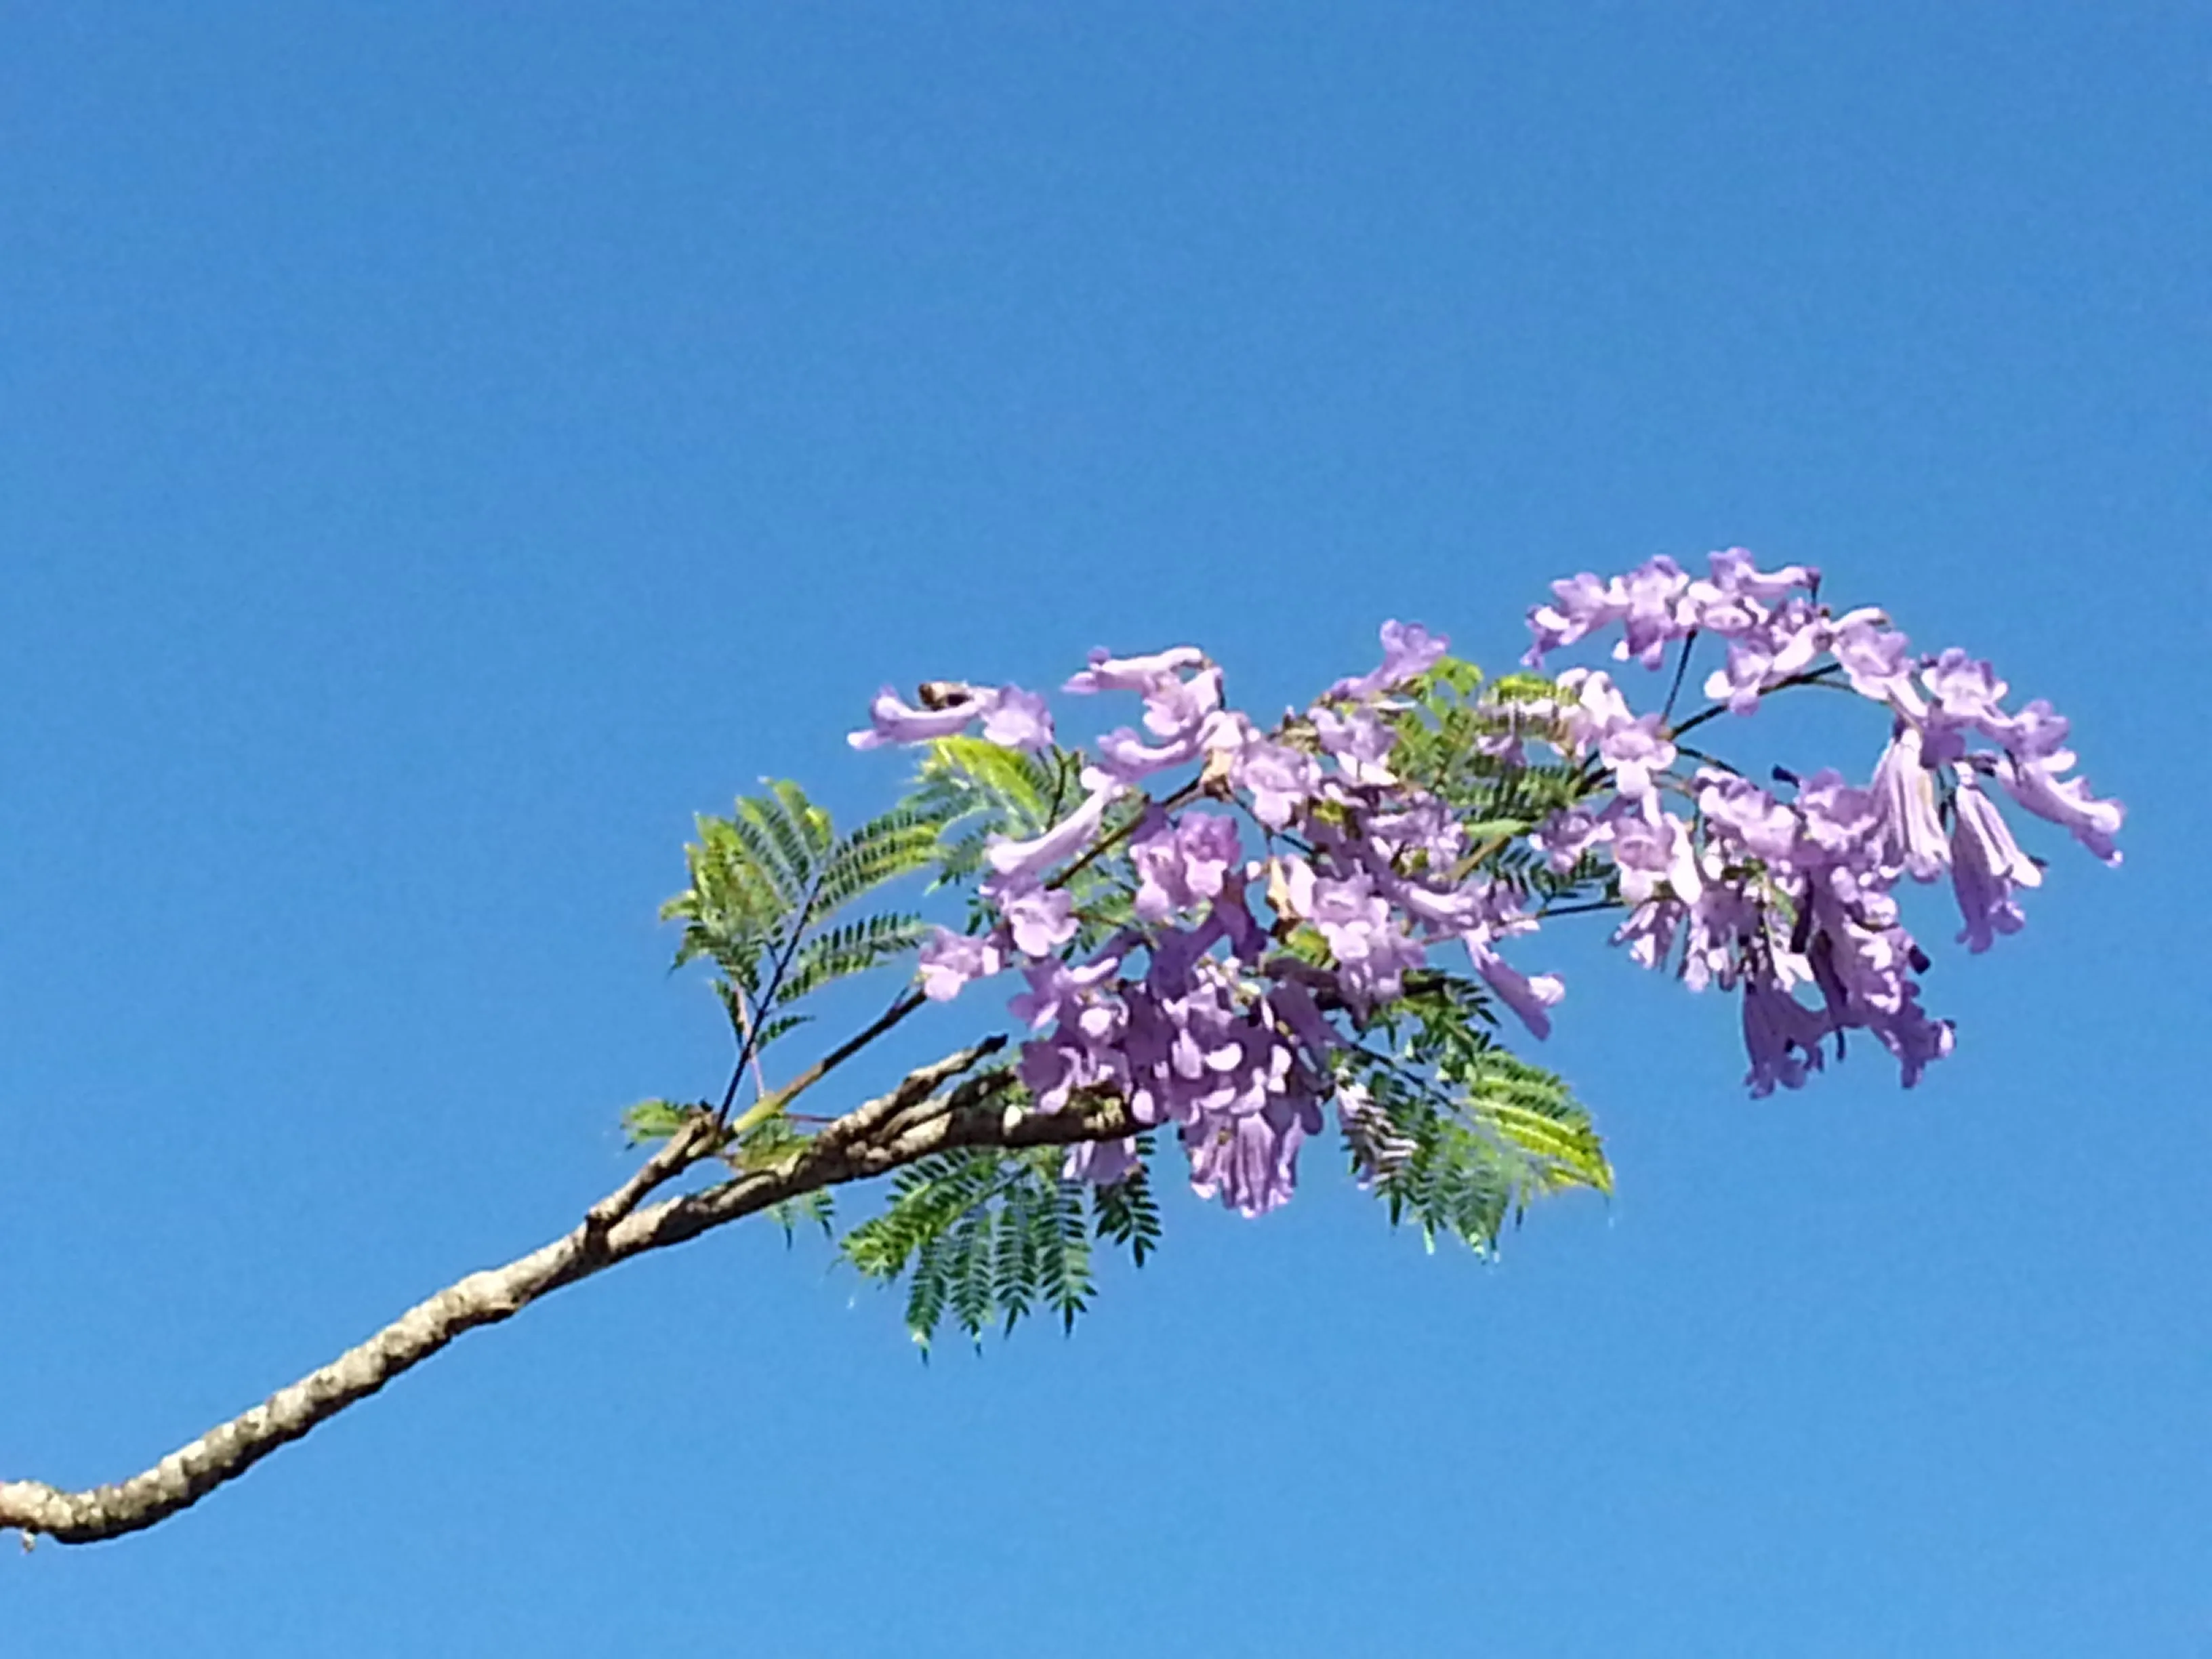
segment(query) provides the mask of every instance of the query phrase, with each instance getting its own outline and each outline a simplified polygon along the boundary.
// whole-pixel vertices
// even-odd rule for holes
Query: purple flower
[[[871,728],[848,734],[848,744],[860,750],[890,744],[915,743],[955,735],[995,707],[999,693],[962,686],[957,689],[958,694],[938,707],[917,709],[902,703],[893,687],[884,685],[870,706]]]
[[[1006,966],[1002,945],[997,935],[975,936],[958,934],[939,926],[921,948],[917,960],[923,994],[933,1001],[948,1001],[956,998],[969,982],[996,975]]]
[[[1380,632],[1384,653],[1382,665],[1364,676],[1336,681],[1325,696],[1359,702],[1427,672],[1444,654],[1449,644],[1447,636],[1433,635],[1419,625],[1392,620],[1383,623]]]
[[[1598,739],[1599,755],[1613,771],[1616,793],[1625,800],[1639,801],[1651,796],[1656,787],[1655,775],[1674,764],[1677,750],[1662,730],[1662,717],[1655,713],[1613,727]]]
[[[1053,723],[1043,696],[1011,685],[999,689],[994,705],[984,715],[982,734],[988,741],[1002,747],[1036,751],[1050,747],[1054,740]]]
[[[1709,556],[1712,586],[1723,594],[1772,603],[1786,597],[1791,588],[1813,588],[1819,583],[1820,573],[1818,567],[1791,565],[1767,574],[1756,570],[1753,556],[1747,549],[1733,548],[1712,552]]]
[[[1066,681],[1063,689],[1071,693],[1089,694],[1109,690],[1152,691],[1159,683],[1177,680],[1182,669],[1204,667],[1206,660],[1202,651],[1194,647],[1181,647],[1144,656],[1115,659],[1102,648],[1090,653],[1090,666]]]
[[[1091,793],[1070,816],[1037,837],[1024,842],[994,836],[986,849],[985,859],[998,874],[1011,880],[1024,877],[1041,878],[1047,869],[1079,852],[1097,832],[1109,805],[1123,792],[1123,783],[1109,775],[1086,769],[1083,781]]]
[[[1572,868],[1589,848],[1610,841],[1614,830],[1611,818],[1578,806],[1555,811],[1528,835],[1530,844],[1546,855],[1550,868],[1562,873]]]
[[[1577,667],[1559,677],[1559,689],[1572,700],[1561,708],[1563,732],[1572,752],[1579,757],[1612,732],[1635,723],[1636,718],[1607,673]]]
[[[2097,799],[2089,795],[2087,780],[2078,776],[2062,780],[2057,775],[2074,765],[2075,757],[2063,749],[2039,761],[2021,762],[2008,756],[1999,758],[1995,766],[1999,782],[2021,806],[2068,830],[2087,849],[2108,865],[2118,865],[2123,858],[2112,842],[2124,819],[2124,807],[2118,799]]]
[[[2047,701],[2040,698],[2031,701],[2017,715],[2012,717],[1999,738],[2014,759],[2024,763],[2039,761],[2051,761],[2064,751],[2070,726],[2067,719],[2057,714]],[[2065,770],[2074,763],[2070,757],[2056,769]]]
[[[1223,677],[1218,667],[1208,667],[1187,680],[1170,676],[1157,680],[1146,689],[1145,726],[1158,737],[1181,740],[1200,731],[1223,706]]]
[[[1798,1002],[1787,988],[1765,974],[1747,973],[1743,985],[1742,1020],[1746,1046],[1753,1066],[1746,1079],[1755,1098],[1770,1095],[1777,1085],[1793,1089],[1802,1087],[1809,1071],[1822,1066],[1820,1043],[1829,1029],[1827,1017]]]
[[[1226,775],[1231,785],[1251,793],[1254,816],[1270,829],[1283,830],[1321,787],[1321,768],[1314,757],[1252,734],[1231,755]]]
[[[1356,708],[1341,717],[1328,708],[1316,708],[1310,714],[1320,744],[1335,760],[1346,775],[1356,782],[1389,787],[1398,781],[1384,762],[1395,742],[1395,733],[1369,708]]]
[[[1132,783],[1149,775],[1194,761],[1204,751],[1198,728],[1176,742],[1159,745],[1146,745],[1133,728],[1121,727],[1105,734],[1097,741],[1103,770],[1118,780]]]
[[[1228,869],[1242,856],[1237,822],[1219,815],[1191,813],[1172,822],[1155,807],[1148,815],[1146,825],[1130,843],[1129,851],[1140,883],[1133,907],[1140,921],[1158,922],[1179,911],[1194,907],[1221,894]]]
[[[1532,607],[1528,618],[1535,641],[1522,660],[1530,667],[1540,669],[1546,653],[1576,643],[1593,631],[1619,619],[1626,612],[1627,602],[1619,580],[1606,583],[1586,571],[1572,578],[1551,584],[1556,604]]]
[[[1649,669],[1660,666],[1668,643],[1687,634],[1696,625],[1694,613],[1686,599],[1690,580],[1675,561],[1663,555],[1650,559],[1623,579],[1622,590],[1626,601],[1624,636],[1613,653],[1620,660],[1635,659]]]
[[[1528,976],[1513,967],[1486,945],[1470,937],[1466,943],[1474,966],[1491,988],[1515,1012],[1538,1039],[1547,1038],[1551,1029],[1548,1009],[1564,999],[1565,987],[1557,975]]]
[[[1729,644],[1725,666],[1709,676],[1704,687],[1707,696],[1723,701],[1739,716],[1754,712],[1763,694],[1804,671],[1827,646],[1827,629],[1823,617],[1800,599],[1775,617],[1745,628]]]
[[[1880,822],[1871,791],[1850,786],[1833,769],[1825,769],[1801,782],[1795,804],[1808,843],[1824,861],[1849,863],[1871,858],[1869,844]]]
[[[1016,950],[1027,957],[1036,958],[1049,956],[1073,939],[1077,930],[1071,896],[1063,890],[1046,889],[1030,878],[1015,882],[986,882],[982,892],[996,904]]]
[[[1656,817],[1624,816],[1615,829],[1613,842],[1613,860],[1620,872],[1620,896],[1633,908],[1653,897],[1662,882],[1670,888],[1674,897],[1692,903],[1701,896],[1704,884],[1688,825],[1671,814],[1661,813]]]
[[[1312,1098],[1277,1098],[1256,1112],[1204,1116],[1184,1127],[1181,1135],[1190,1160],[1193,1190],[1204,1199],[1219,1195],[1224,1205],[1251,1218],[1288,1202],[1296,1190],[1297,1151],[1306,1137],[1322,1127],[1321,1109]]]
[[[1079,1028],[1096,1005],[1094,995],[1101,986],[1110,982],[1121,964],[1121,956],[1109,945],[1108,952],[1079,968],[1071,968],[1055,957],[1026,965],[1023,974],[1030,989],[1011,1000],[1009,1012],[1034,1030],[1056,1023]]]
[[[1760,861],[1771,866],[1787,863],[1796,849],[1800,828],[1798,813],[1755,782],[1709,768],[1699,773],[1698,807],[1709,821]]]
[[[1902,721],[1875,767],[1871,790],[1877,822],[1874,831],[1880,858],[1887,868],[1905,870],[1919,881],[1931,880],[1949,860],[1949,849],[1936,814],[1932,773],[1922,758],[1922,735],[1917,726]]]
[[[1926,704],[1913,683],[1915,664],[1909,653],[1907,635],[1887,628],[1887,617],[1879,611],[1861,610],[1848,614],[1835,624],[1829,649],[1845,672],[1853,690],[1861,696],[1888,705],[1899,714],[1909,720],[1921,720],[1927,713]]]
[[[2024,923],[2025,916],[2011,896],[2015,886],[2039,886],[2042,872],[2019,848],[1998,810],[1969,775],[1960,775],[1954,796],[1952,869],[1954,890],[1966,926],[1958,938],[1977,954],[1990,947],[1996,933],[2015,933]]]
[[[1971,727],[1995,739],[2002,739],[2012,723],[2001,707],[2008,687],[1996,678],[1989,662],[1970,659],[1961,648],[1949,647],[1923,669],[1919,678],[1933,701],[1929,721],[1931,731]],[[1955,747],[1946,747],[1935,758],[1948,759],[1956,757]]]

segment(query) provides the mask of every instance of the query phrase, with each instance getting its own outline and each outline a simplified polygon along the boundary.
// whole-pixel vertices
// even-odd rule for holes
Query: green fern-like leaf
[[[1441,1235],[1456,1236],[1480,1254],[1493,1254],[1506,1225],[1519,1219],[1533,1199],[1579,1187],[1610,1194],[1613,1176],[1588,1115],[1559,1078],[1493,1047],[1445,1067],[1456,1076],[1433,1079],[1395,1062],[1361,1064],[1362,1080],[1382,1120],[1364,1128],[1353,1162],[1388,1208],[1393,1224],[1417,1224],[1431,1249]]]
[[[797,950],[773,1006],[781,1009],[834,982],[874,968],[916,947],[929,933],[930,928],[919,916],[883,914],[813,935]]]
[[[1139,1165],[1121,1182],[1091,1189],[1092,1218],[1097,1237],[1127,1249],[1135,1266],[1141,1267],[1147,1256],[1157,1248],[1162,1234],[1161,1217],[1150,1183],[1149,1160],[1152,1150],[1152,1136],[1139,1137]]]
[[[910,1333],[926,1354],[940,1324],[948,1317],[973,1342],[993,1323],[1007,1331],[1034,1312],[1051,1312],[1068,1328],[1094,1295],[1091,1243],[1092,1214],[1085,1184],[1060,1177],[1060,1151],[1048,1146],[1010,1154],[985,1150],[934,1155],[900,1172],[884,1212],[851,1230],[843,1243],[846,1258],[866,1276],[888,1281],[908,1278],[906,1316]],[[1124,1196],[1125,1235],[1140,1260],[1158,1236],[1158,1220],[1140,1186]]]

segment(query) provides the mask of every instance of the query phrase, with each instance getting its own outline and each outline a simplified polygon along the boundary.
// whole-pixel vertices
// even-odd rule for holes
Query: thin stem
[[[1074,877],[1102,856],[1132,836],[1146,815],[1143,811],[1109,836],[1102,838],[1043,884],[1048,890],[1065,887]],[[1205,781],[1202,776],[1186,784],[1164,800],[1154,804],[1148,794],[1139,793],[1148,806],[1156,805],[1162,811],[1171,811],[1195,798],[1202,790]]]
[[[742,1041],[741,1054],[749,1045],[752,1049],[751,1065],[753,1070],[757,1100],[769,1093],[748,1001],[741,986],[731,982],[729,986],[731,999],[738,1018]]]
[[[1831,663],[1820,668],[1790,677],[1763,690],[1761,696],[1770,696],[1779,691],[1800,685],[1824,685],[1840,690],[1848,689],[1836,685],[1833,677],[1842,672],[1841,665]],[[1673,739],[1729,711],[1727,703],[1719,703],[1708,706],[1666,734]]]
[[[814,903],[818,900],[830,866],[825,862],[811,884],[803,902],[793,913],[794,923],[790,937],[775,958],[774,969],[760,999],[763,1016],[772,1008],[805,936]],[[757,1033],[746,1019],[747,1027],[733,1072],[714,1120],[718,1131],[726,1123],[746,1065],[757,1060]],[[758,1121],[765,1101],[757,1103],[746,1114],[749,1120]]]
[[[926,1002],[926,997],[919,991],[908,991],[894,1000],[874,1022],[832,1050],[772,1094],[764,1096],[732,1125],[734,1132],[741,1133],[786,1108],[793,1100],[855,1054],[902,1022]]]
[[[1623,902],[1616,899],[1605,899],[1554,908],[1546,907],[1539,908],[1538,916],[1547,918],[1603,912],[1625,910],[1627,907]]]
[[[1684,638],[1674,675],[1662,714],[1662,726],[1671,718],[1676,700],[1684,681],[1692,653],[1698,637],[1698,629],[1693,628]]]

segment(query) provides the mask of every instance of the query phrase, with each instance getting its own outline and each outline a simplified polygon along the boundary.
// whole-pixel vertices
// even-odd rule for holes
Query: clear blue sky
[[[1802,1095],[1747,1102],[1730,1011],[1563,941],[1571,994],[1546,1054],[1600,1111],[1620,1193],[1537,1213],[1491,1267],[1393,1236],[1317,1152],[1298,1205],[1257,1224],[1180,1199],[1164,1252],[1080,1329],[916,1364],[889,1298],[768,1230],[733,1231],[573,1291],[453,1350],[175,1522],[122,1544],[0,1561],[0,1650],[70,1655],[885,1654],[2202,1655],[2212,1650],[2203,740],[2212,495],[2212,15],[2188,5],[1527,5],[6,7],[0,28],[0,1474],[76,1484],[119,1478],[356,1340],[428,1290],[551,1237],[624,1170],[620,1106],[714,1087],[726,1053],[706,997],[662,972],[689,816],[775,772],[865,811],[897,772],[841,740],[879,681],[941,674],[1053,681],[1092,646],[1204,642],[1261,709],[1368,665],[1383,617],[1418,617],[1497,664],[1551,576],[1735,543],[1827,567],[1834,594],[1887,603],[1925,644],[1965,643],[2071,714],[2091,778],[2133,811],[2117,873],[2063,847],[2025,934],[1978,961],[1942,948],[1929,999],[1961,1022],[1960,1052],[1909,1096],[1865,1053]],[[1863,770],[1881,737],[1869,723],[1832,757]]]

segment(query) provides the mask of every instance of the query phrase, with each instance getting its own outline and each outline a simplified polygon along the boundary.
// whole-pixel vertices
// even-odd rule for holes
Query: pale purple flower
[[[1792,588],[1814,588],[1821,579],[1818,567],[1792,565],[1766,574],[1756,570],[1753,556],[1746,549],[1732,548],[1712,552],[1709,556],[1712,586],[1723,594],[1747,598],[1770,603],[1784,599]]]
[[[1686,599],[1690,580],[1676,562],[1662,554],[1646,562],[1622,579],[1622,592],[1626,600],[1624,638],[1616,645],[1613,654],[1620,660],[1636,659],[1647,668],[1659,667],[1668,644],[1686,634],[1695,624],[1693,613]]]
[[[1376,812],[1366,821],[1367,840],[1393,866],[1427,872],[1449,872],[1466,849],[1467,837],[1464,828],[1443,803],[1432,797],[1420,797],[1401,810]]]
[[[1853,690],[1862,696],[1886,703],[1907,720],[1919,720],[1927,714],[1927,705],[1913,682],[1917,665],[1909,653],[1907,635],[1888,628],[1886,614],[1871,609],[1852,611],[1835,623],[1829,648],[1844,671]]]
[[[1469,956],[1479,974],[1539,1039],[1547,1038],[1551,1029],[1548,1009],[1563,1000],[1565,989],[1563,980],[1553,975],[1530,976],[1512,967],[1487,945],[1469,936],[1466,942]]]
[[[1995,763],[2000,785],[2025,809],[2062,826],[2094,854],[2109,865],[2118,866],[2123,858],[2112,842],[2124,820],[2124,808],[2118,800],[2091,798],[2086,779],[2079,776],[2062,779],[2057,775],[2072,767],[2075,758],[2069,751],[2060,750],[2041,760],[2024,763],[2005,756]]]
[[[983,893],[995,903],[1015,948],[1024,957],[1036,958],[1049,956],[1073,938],[1078,927],[1073,915],[1073,898],[1066,890],[1044,888],[1030,878],[1006,883],[990,882],[984,884]]]
[[[1029,964],[1023,970],[1030,989],[1009,1002],[1010,1012],[1034,1030],[1055,1023],[1079,1027],[1100,987],[1110,983],[1121,964],[1121,954],[1109,946],[1108,951],[1082,967],[1072,968],[1054,957]]]
[[[2055,763],[2055,770],[2064,771],[2075,763],[2069,753],[2062,763],[2057,757],[2065,752],[2070,722],[2056,712],[2046,699],[2033,699],[2019,714],[2010,718],[2003,732],[1996,735],[2014,759],[2024,763],[2040,761]]]
[[[1160,678],[1146,690],[1144,724],[1149,731],[1164,738],[1181,739],[1201,728],[1223,705],[1223,676],[1218,667],[1207,667],[1187,680],[1170,677]]]
[[[1656,787],[1655,777],[1674,763],[1677,751],[1662,730],[1661,716],[1655,712],[1614,727],[1600,737],[1597,747],[1601,757],[1613,770],[1615,790],[1623,799],[1638,802],[1652,794]]]
[[[1251,1113],[1205,1116],[1185,1127],[1181,1133],[1190,1160],[1193,1191],[1204,1199],[1219,1195],[1224,1205],[1251,1218],[1288,1202],[1296,1190],[1297,1151],[1307,1136],[1322,1127],[1320,1107],[1312,1098],[1284,1097]]]
[[[1688,906],[1670,896],[1650,897],[1633,907],[1626,921],[1612,934],[1611,943],[1625,947],[1631,959],[1644,969],[1655,969],[1668,957],[1683,924],[1690,914]]]
[[[1796,812],[1808,843],[1821,858],[1832,862],[1849,862],[1872,856],[1869,844],[1879,822],[1872,791],[1849,785],[1833,769],[1824,769],[1800,783],[1796,801]]]
[[[1797,1001],[1789,990],[1765,974],[1748,973],[1743,981],[1742,1022],[1747,1050],[1752,1063],[1746,1079],[1755,1098],[1771,1094],[1777,1085],[1793,1089],[1802,1087],[1809,1070],[1822,1066],[1821,1042],[1830,1029],[1827,1016]]]
[[[1173,743],[1146,746],[1133,728],[1121,727],[1097,739],[1102,769],[1121,781],[1133,783],[1143,777],[1196,760],[1204,751],[1203,728],[1194,728]]]
[[[1254,735],[1231,753],[1227,775],[1231,784],[1252,794],[1252,811],[1261,823],[1273,830],[1283,830],[1319,789],[1322,779],[1320,765],[1314,757]]]
[[[1535,641],[1523,659],[1529,667],[1540,669],[1546,653],[1576,643],[1593,631],[1620,618],[1628,604],[1618,578],[1608,583],[1586,572],[1551,585],[1557,603],[1531,608],[1528,620]]]
[[[1388,787],[1398,781],[1385,761],[1395,741],[1395,733],[1370,708],[1355,708],[1342,716],[1324,707],[1313,709],[1311,717],[1320,744],[1334,758],[1345,775],[1355,782]]]
[[[1700,896],[1704,885],[1688,826],[1671,813],[1624,816],[1615,828],[1612,843],[1613,859],[1620,872],[1621,898],[1631,906],[1640,905],[1655,896],[1662,882],[1671,890],[1673,897],[1692,903]]]
[[[1573,867],[1589,849],[1608,842],[1613,833],[1613,819],[1578,806],[1555,811],[1528,835],[1530,844],[1546,855],[1547,863],[1553,871],[1563,873]]]
[[[982,734],[988,741],[1002,747],[1033,751],[1050,748],[1054,740],[1053,724],[1044,696],[1009,684],[998,690],[995,704],[984,714]]]
[[[1071,693],[1089,694],[1109,690],[1150,691],[1162,683],[1177,679],[1182,669],[1204,667],[1206,660],[1203,652],[1194,647],[1181,647],[1147,655],[1116,659],[1102,648],[1090,653],[1090,666],[1066,680],[1062,689]]]
[[[1449,643],[1447,636],[1433,635],[1419,624],[1393,620],[1384,623],[1380,631],[1384,654],[1382,665],[1364,676],[1337,680],[1325,695],[1329,698],[1361,702],[1427,672],[1444,655]]]
[[[996,707],[1000,693],[960,686],[959,694],[937,708],[915,708],[902,702],[893,688],[886,684],[870,705],[871,727],[848,734],[848,742],[855,750],[867,750],[889,744],[917,743],[956,735]]]
[[[924,994],[933,1001],[948,1001],[956,998],[969,982],[996,975],[1005,967],[1004,948],[997,934],[975,936],[956,933],[939,926],[921,945],[918,956],[919,975]]]
[[[1754,856],[1770,866],[1788,862],[1796,848],[1800,828],[1799,813],[1752,781],[1710,769],[1699,772],[1698,807],[1706,817]]]
[[[2002,709],[2002,702],[2008,689],[1987,661],[1971,659],[1961,647],[1948,647],[1921,670],[1920,679],[1931,699],[1930,729],[1973,728],[1993,738],[2002,738],[2012,723]],[[1954,758],[1954,750],[1937,754],[1938,759]]]
[[[1938,818],[1934,795],[1933,774],[1922,759],[1923,742],[1919,728],[1908,722],[1902,722],[1875,766],[1871,791],[1877,818],[1875,839],[1881,858],[1890,869],[1904,869],[1917,880],[1931,881],[1949,860],[1949,849]]]
[[[1958,938],[1973,952],[1985,951],[1993,942],[1995,933],[2017,932],[2026,917],[2012,896],[2014,887],[2040,885],[2042,872],[2019,848],[2000,811],[1970,775],[1960,775],[1954,799],[1953,873],[1954,890],[1966,926]]]
[[[1802,599],[1794,599],[1778,612],[1739,630],[1730,642],[1724,667],[1710,674],[1704,687],[1707,696],[1726,702],[1731,711],[1741,715],[1754,712],[1763,694],[1806,670],[1829,643],[1828,626],[1823,615]]]
[[[1634,723],[1636,717],[1607,672],[1577,667],[1559,676],[1559,687],[1570,700],[1561,709],[1564,734],[1571,751],[1579,757],[1613,732]]]
[[[1002,878],[1040,877],[1053,866],[1080,851],[1097,834],[1109,806],[1124,790],[1123,783],[1109,775],[1087,769],[1083,781],[1091,793],[1070,816],[1037,837],[1023,842],[994,836],[984,854],[992,868]]]
[[[1173,822],[1155,808],[1148,816],[1146,825],[1129,844],[1130,857],[1140,880],[1133,907],[1139,920],[1155,922],[1216,897],[1222,892],[1228,869],[1242,857],[1237,822],[1216,814],[1189,813]]]

